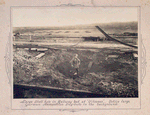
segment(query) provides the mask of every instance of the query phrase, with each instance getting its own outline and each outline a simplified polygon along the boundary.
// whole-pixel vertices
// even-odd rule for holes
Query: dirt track
[[[110,48],[111,46],[112,50],[114,48],[129,48],[130,50],[130,47],[120,44],[116,44],[113,42],[107,42],[109,43],[105,42],[104,43],[102,42],[94,42],[96,43],[88,42],[82,42],[68,43],[54,43],[42,42],[44,43],[38,42],[23,42],[15,41],[14,44],[19,44],[17,45],[21,44],[25,44],[29,45],[27,44],[36,45],[42,46],[57,47],[76,47],[91,48]]]

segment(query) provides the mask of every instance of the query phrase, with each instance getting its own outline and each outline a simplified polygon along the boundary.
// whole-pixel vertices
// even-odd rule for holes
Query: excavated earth
[[[112,49],[104,48],[96,50],[91,50],[63,49],[65,50],[59,49],[48,49],[42,57],[37,59],[36,56],[42,52],[35,51],[31,51],[19,48],[21,49],[14,49],[13,56],[13,78],[14,84],[24,84],[40,86],[48,86],[62,88],[67,89],[82,90],[104,95],[111,97],[138,97],[138,68],[137,61],[131,53],[126,55],[121,53],[119,49]],[[79,70],[79,76],[74,76],[74,68],[71,67],[70,61],[76,53],[81,61],[81,64]],[[43,92],[37,94],[33,96],[33,91],[26,91],[24,97],[43,97]],[[63,97],[76,97],[69,94],[64,94]],[[52,94],[51,93],[52,97],[58,97]]]

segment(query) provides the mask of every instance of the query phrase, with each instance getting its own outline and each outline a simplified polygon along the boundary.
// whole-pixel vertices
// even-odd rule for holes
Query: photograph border
[[[138,54],[141,54],[138,57],[138,90],[140,93],[138,93],[138,98],[140,98],[140,108],[138,109],[141,109],[141,85],[143,84],[143,81],[146,75],[146,63],[147,65],[146,58],[146,50],[144,45],[142,41],[141,28],[141,7],[139,6],[94,6],[87,6],[79,4],[74,4],[70,3],[68,4],[64,4],[53,6],[11,6],[10,9],[10,34],[8,38],[8,41],[6,45],[5,63],[5,67],[8,79],[9,79],[9,83],[11,86],[11,94],[13,98],[13,70],[13,66],[12,61],[13,63],[12,46],[12,42],[13,44],[12,37],[12,13],[11,11],[13,7],[53,7],[57,8],[66,7],[74,8],[87,7],[137,7],[139,11],[138,12],[139,16],[138,17]],[[122,108],[116,109],[118,108],[101,109],[97,108],[99,109],[39,109],[42,110],[56,110],[63,111],[67,110],[68,111],[75,112],[81,110],[87,111],[88,110],[120,110],[124,110],[131,109],[133,108]],[[24,109],[27,110],[33,110],[31,109]],[[12,97],[11,101],[12,103],[12,99],[13,99]],[[11,102],[11,106],[12,108],[12,104]],[[132,109],[136,109],[137,108],[135,108]],[[75,99],[79,99],[77,98],[76,98]],[[139,79],[140,77],[140,81]],[[36,99],[38,99],[37,97]],[[73,99],[75,98],[71,98]],[[16,108],[15,110],[17,110]]]

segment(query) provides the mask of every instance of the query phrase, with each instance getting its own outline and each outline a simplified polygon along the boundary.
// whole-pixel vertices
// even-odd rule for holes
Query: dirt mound
[[[96,74],[93,72],[94,73],[89,73],[84,75],[80,80],[79,82],[84,85],[89,86],[93,86],[93,84],[98,84],[101,80],[102,77],[100,75]]]
[[[32,80],[32,75],[35,71],[37,68],[38,60],[37,62],[36,58],[32,57],[32,55],[29,55],[29,53],[23,50],[21,51],[17,51],[13,53],[13,72],[14,82],[21,82],[19,81],[24,82],[26,82]]]
[[[35,59],[35,51],[33,56],[32,53],[33,52],[23,51],[14,52],[13,57],[14,55],[14,82],[17,83],[23,83],[37,85],[46,86],[59,87],[69,89],[83,90],[101,94],[109,96],[123,96],[121,97],[128,96],[137,96],[138,87],[137,76],[137,65],[135,61],[131,60],[126,61],[125,59],[121,59],[107,58],[107,57],[111,51],[107,49],[102,49],[97,52],[85,50],[85,51],[69,49],[63,50],[48,49],[50,50],[46,51],[44,56],[39,59]],[[78,56],[81,62],[79,69],[79,76],[74,75],[75,71],[76,70],[72,67],[71,66],[70,61],[73,57],[76,54],[80,55]]]

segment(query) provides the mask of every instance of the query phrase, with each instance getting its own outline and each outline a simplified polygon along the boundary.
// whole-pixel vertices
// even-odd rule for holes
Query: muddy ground
[[[66,89],[71,89],[89,91],[95,93],[104,95],[107,97],[138,97],[138,61],[134,57],[132,53],[127,54],[123,54],[119,49],[107,48],[103,48],[96,50],[91,50],[87,49],[82,50],[78,49],[49,49],[46,51],[44,56],[38,59],[35,57],[42,52],[23,50],[25,49],[18,49],[14,48],[13,57],[13,77],[14,83],[20,84],[24,84],[42,86],[47,86],[58,87]],[[79,70],[79,76],[74,75],[74,68],[71,67],[70,61],[76,53],[81,61],[81,64]],[[43,92],[39,93],[35,95],[32,90],[30,91],[26,91],[24,97],[29,98],[33,97],[38,98],[42,98],[43,96]],[[65,94],[61,97],[81,97],[70,94]],[[51,93],[51,97],[57,97],[56,95]],[[45,98],[49,96],[44,96]]]

